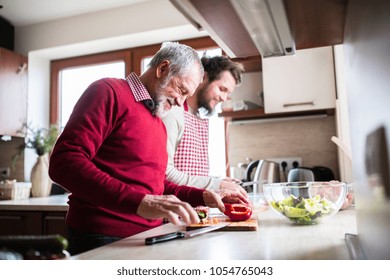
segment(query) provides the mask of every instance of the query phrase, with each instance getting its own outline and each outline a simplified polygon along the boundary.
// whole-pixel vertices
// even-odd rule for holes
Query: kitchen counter
[[[170,223],[124,239],[70,258],[74,260],[156,260],[161,259],[170,260],[174,259],[183,260],[197,259],[202,260],[210,259],[221,260],[244,259],[248,260],[263,259],[277,260],[298,259],[351,259],[345,240],[345,233],[357,234],[356,225],[355,211],[353,207],[339,212],[329,220],[319,225],[303,226],[293,224],[283,217],[279,216],[270,209],[264,211],[257,214],[259,226],[257,231],[243,231],[239,232],[217,231],[208,233],[188,239],[180,239],[148,246],[144,245],[145,238],[152,236],[179,230],[184,230],[184,226],[175,226]]]
[[[0,201],[0,211],[59,211],[68,211],[68,205],[67,203],[68,199],[68,194],[64,194],[62,195],[56,195],[45,197],[32,197],[28,199],[20,200],[4,200]]]

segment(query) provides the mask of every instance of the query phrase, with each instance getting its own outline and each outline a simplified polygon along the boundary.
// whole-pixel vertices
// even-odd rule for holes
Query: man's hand
[[[137,210],[137,214],[143,218],[148,219],[167,218],[172,224],[179,225],[183,222],[187,224],[198,223],[200,222],[199,218],[196,212],[191,205],[178,199],[176,196],[170,195],[146,195],[140,204]]]
[[[226,211],[225,210],[224,202],[227,203],[232,203],[233,200],[235,204],[236,203],[244,203],[248,205],[249,201],[246,195],[243,195],[240,191],[236,190],[224,189],[225,190],[220,190],[215,192],[213,191],[205,191],[203,194],[203,199],[206,206],[213,208],[217,208],[222,212]]]
[[[241,181],[231,178],[224,178],[220,183],[220,185],[219,190],[221,191],[226,190],[237,191],[247,198],[248,198],[247,191],[246,193],[245,189],[238,184]]]

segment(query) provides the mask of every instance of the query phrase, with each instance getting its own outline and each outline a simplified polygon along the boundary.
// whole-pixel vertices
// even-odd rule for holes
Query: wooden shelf
[[[259,108],[257,109],[248,110],[234,111],[229,111],[223,112],[218,114],[219,117],[225,118],[226,121],[243,120],[264,119],[268,119],[286,117],[293,117],[313,115],[318,115],[325,114],[329,116],[334,115],[335,111],[334,109],[329,109],[310,111],[304,111],[284,113],[279,113],[267,114],[264,112],[264,108]]]

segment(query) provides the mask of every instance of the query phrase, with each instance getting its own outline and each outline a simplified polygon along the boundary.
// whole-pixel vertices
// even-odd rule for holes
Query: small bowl
[[[285,217],[295,224],[309,225],[310,224],[316,224],[329,218],[338,212],[342,206],[345,200],[348,191],[347,184],[336,181],[330,181],[328,182],[300,182],[278,183],[264,184],[263,188],[266,201],[275,212]]]

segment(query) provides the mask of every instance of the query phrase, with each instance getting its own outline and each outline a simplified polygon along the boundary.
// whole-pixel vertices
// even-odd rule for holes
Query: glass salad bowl
[[[291,182],[264,184],[263,187],[265,199],[272,209],[277,213],[285,217],[294,223],[303,225],[316,224],[335,215],[341,208],[345,200],[348,190],[346,183],[335,181],[330,181],[328,182]]]

